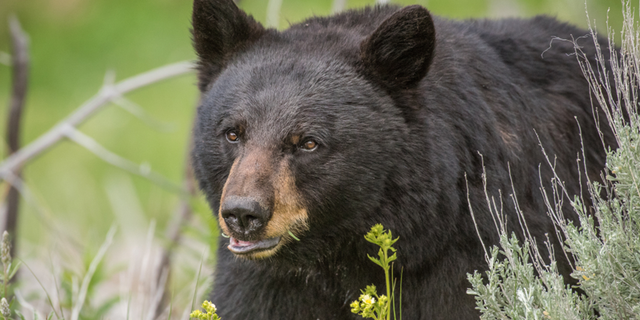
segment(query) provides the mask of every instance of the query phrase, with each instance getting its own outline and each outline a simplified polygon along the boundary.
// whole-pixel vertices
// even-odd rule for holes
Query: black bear
[[[422,6],[380,6],[309,19],[282,31],[266,29],[235,6],[232,0],[195,0],[193,11],[193,42],[199,58],[198,73],[202,97],[194,130],[193,166],[197,179],[218,220],[222,231],[211,298],[223,320],[358,319],[349,306],[369,283],[384,289],[383,271],[366,257],[378,250],[362,237],[378,222],[398,236],[395,278],[402,272],[402,312],[404,319],[477,319],[474,297],[467,294],[467,273],[487,268],[480,242],[469,211],[467,189],[485,245],[497,243],[497,234],[486,204],[482,175],[486,167],[487,190],[492,197],[503,193],[504,212],[514,230],[519,226],[509,194],[515,195],[535,238],[554,233],[540,190],[553,177],[540,146],[545,149],[571,194],[582,192],[576,159],[581,153],[581,134],[584,142],[587,174],[595,179],[604,166],[605,154],[590,101],[588,85],[575,58],[573,43],[552,40],[553,36],[568,39],[585,36],[588,32],[550,18],[452,21],[433,16]],[[587,56],[594,56],[594,46],[584,39],[583,50]]]

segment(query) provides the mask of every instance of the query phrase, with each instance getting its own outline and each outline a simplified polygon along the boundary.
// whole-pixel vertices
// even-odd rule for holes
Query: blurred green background
[[[26,109],[23,119],[23,145],[38,137],[96,93],[101,86],[106,70],[114,70],[120,80],[168,63],[194,59],[189,33],[191,4],[190,0],[0,0],[0,52],[10,52],[7,22],[9,14],[16,14],[31,39],[31,79]],[[131,198],[147,219],[157,219],[159,230],[163,230],[175,210],[178,200],[176,196],[143,179],[126,173],[105,163],[89,152],[70,142],[63,142],[26,166],[25,180],[51,216],[74,232],[74,237],[83,243],[98,245],[116,216],[113,198],[131,190],[135,196]],[[198,94],[195,87],[195,78],[192,74],[139,90],[126,97],[142,106],[153,118],[171,125],[171,131],[160,132],[118,107],[109,106],[79,128],[112,151],[137,163],[145,163],[177,184],[181,183],[191,123]],[[585,3],[581,0],[425,0],[417,1],[403,0],[391,2],[405,5],[415,3],[425,6],[435,14],[458,19],[481,17],[494,18],[508,16],[526,17],[538,14],[547,14],[586,27]],[[333,0],[283,0],[278,20],[280,29],[312,15],[326,15],[331,13]],[[34,208],[23,204],[20,219],[20,239],[27,243],[36,244],[43,240],[48,229]],[[619,0],[587,0],[589,12],[603,34],[608,8],[611,25],[619,30],[621,5]],[[10,66],[0,64],[0,131],[4,137],[10,79]],[[268,0],[242,0],[238,5],[264,24],[267,20]],[[345,7],[350,8],[373,4],[371,0],[348,0]],[[0,159],[7,155],[3,144],[0,148]]]

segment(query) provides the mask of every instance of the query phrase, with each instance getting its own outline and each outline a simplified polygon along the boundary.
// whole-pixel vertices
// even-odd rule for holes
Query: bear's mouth
[[[271,238],[262,240],[252,241],[247,241],[239,240],[233,237],[230,237],[230,241],[227,248],[235,254],[245,254],[257,252],[271,249],[275,247],[279,244],[281,238],[279,237]]]

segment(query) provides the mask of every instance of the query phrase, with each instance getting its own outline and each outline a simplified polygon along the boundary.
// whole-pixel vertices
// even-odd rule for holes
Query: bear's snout
[[[228,249],[238,255],[246,258],[255,259],[265,258],[274,254],[283,245],[290,242],[294,239],[293,233],[299,235],[307,229],[307,210],[301,194],[296,186],[295,179],[290,167],[290,158],[279,156],[272,150],[267,150],[247,141],[243,154],[234,160],[221,194],[218,220],[223,233],[230,237]]]
[[[220,213],[228,228],[229,228],[239,235],[244,235],[247,239],[254,238],[263,228],[267,223],[270,217],[270,212],[261,206],[259,202],[250,197],[230,196],[226,198],[222,204]]]

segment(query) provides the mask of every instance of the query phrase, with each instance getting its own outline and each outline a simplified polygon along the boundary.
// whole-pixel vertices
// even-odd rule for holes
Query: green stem
[[[386,249],[384,253],[385,259],[385,269],[384,267],[386,284],[387,297],[386,316],[387,320],[391,320],[390,304],[392,300],[391,299],[391,292],[389,270],[387,251]]]

